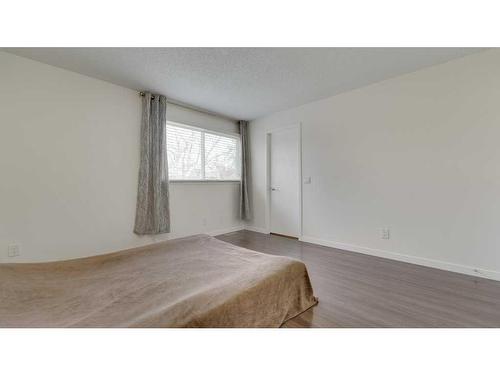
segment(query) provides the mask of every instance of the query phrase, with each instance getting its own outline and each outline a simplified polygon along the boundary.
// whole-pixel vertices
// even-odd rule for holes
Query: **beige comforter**
[[[314,305],[317,301],[314,296],[305,265],[289,258],[267,255],[238,247],[205,235],[199,235],[165,242],[142,248],[87,258],[58,262],[31,264],[0,264],[0,327],[278,327],[286,321]]]

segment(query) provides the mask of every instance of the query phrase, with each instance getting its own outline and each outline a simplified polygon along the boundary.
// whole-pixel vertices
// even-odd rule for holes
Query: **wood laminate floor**
[[[319,299],[318,305],[286,323],[285,327],[500,327],[500,282],[381,258],[312,244],[272,235],[268,235],[244,230],[216,237],[239,246],[269,254],[287,256],[299,259],[306,264],[311,278],[315,294]]]

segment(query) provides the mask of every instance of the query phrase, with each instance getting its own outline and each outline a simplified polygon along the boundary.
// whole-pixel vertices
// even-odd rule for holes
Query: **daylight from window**
[[[169,174],[169,180],[240,180],[240,141],[238,136],[218,134],[203,130],[171,124],[167,124],[167,151]]]

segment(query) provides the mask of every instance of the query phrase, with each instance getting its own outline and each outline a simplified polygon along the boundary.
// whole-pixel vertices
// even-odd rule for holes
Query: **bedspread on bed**
[[[131,250],[87,258],[49,263],[9,264],[0,265],[0,327],[277,327],[316,303],[305,265],[301,262],[289,258],[268,255],[241,248],[206,235],[197,235]]]

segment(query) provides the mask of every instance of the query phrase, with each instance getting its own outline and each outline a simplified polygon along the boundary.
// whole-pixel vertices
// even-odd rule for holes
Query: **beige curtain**
[[[134,232],[138,234],[157,234],[170,232],[169,192],[168,177],[168,169],[166,153],[166,97],[145,92],[142,102],[143,109],[142,116],[140,146],[140,163],[138,189]]]
[[[250,158],[248,148],[248,121],[238,121],[240,131],[241,141],[241,173],[240,196],[240,219],[247,220],[251,219],[251,214],[248,191],[249,177],[249,168]]]

